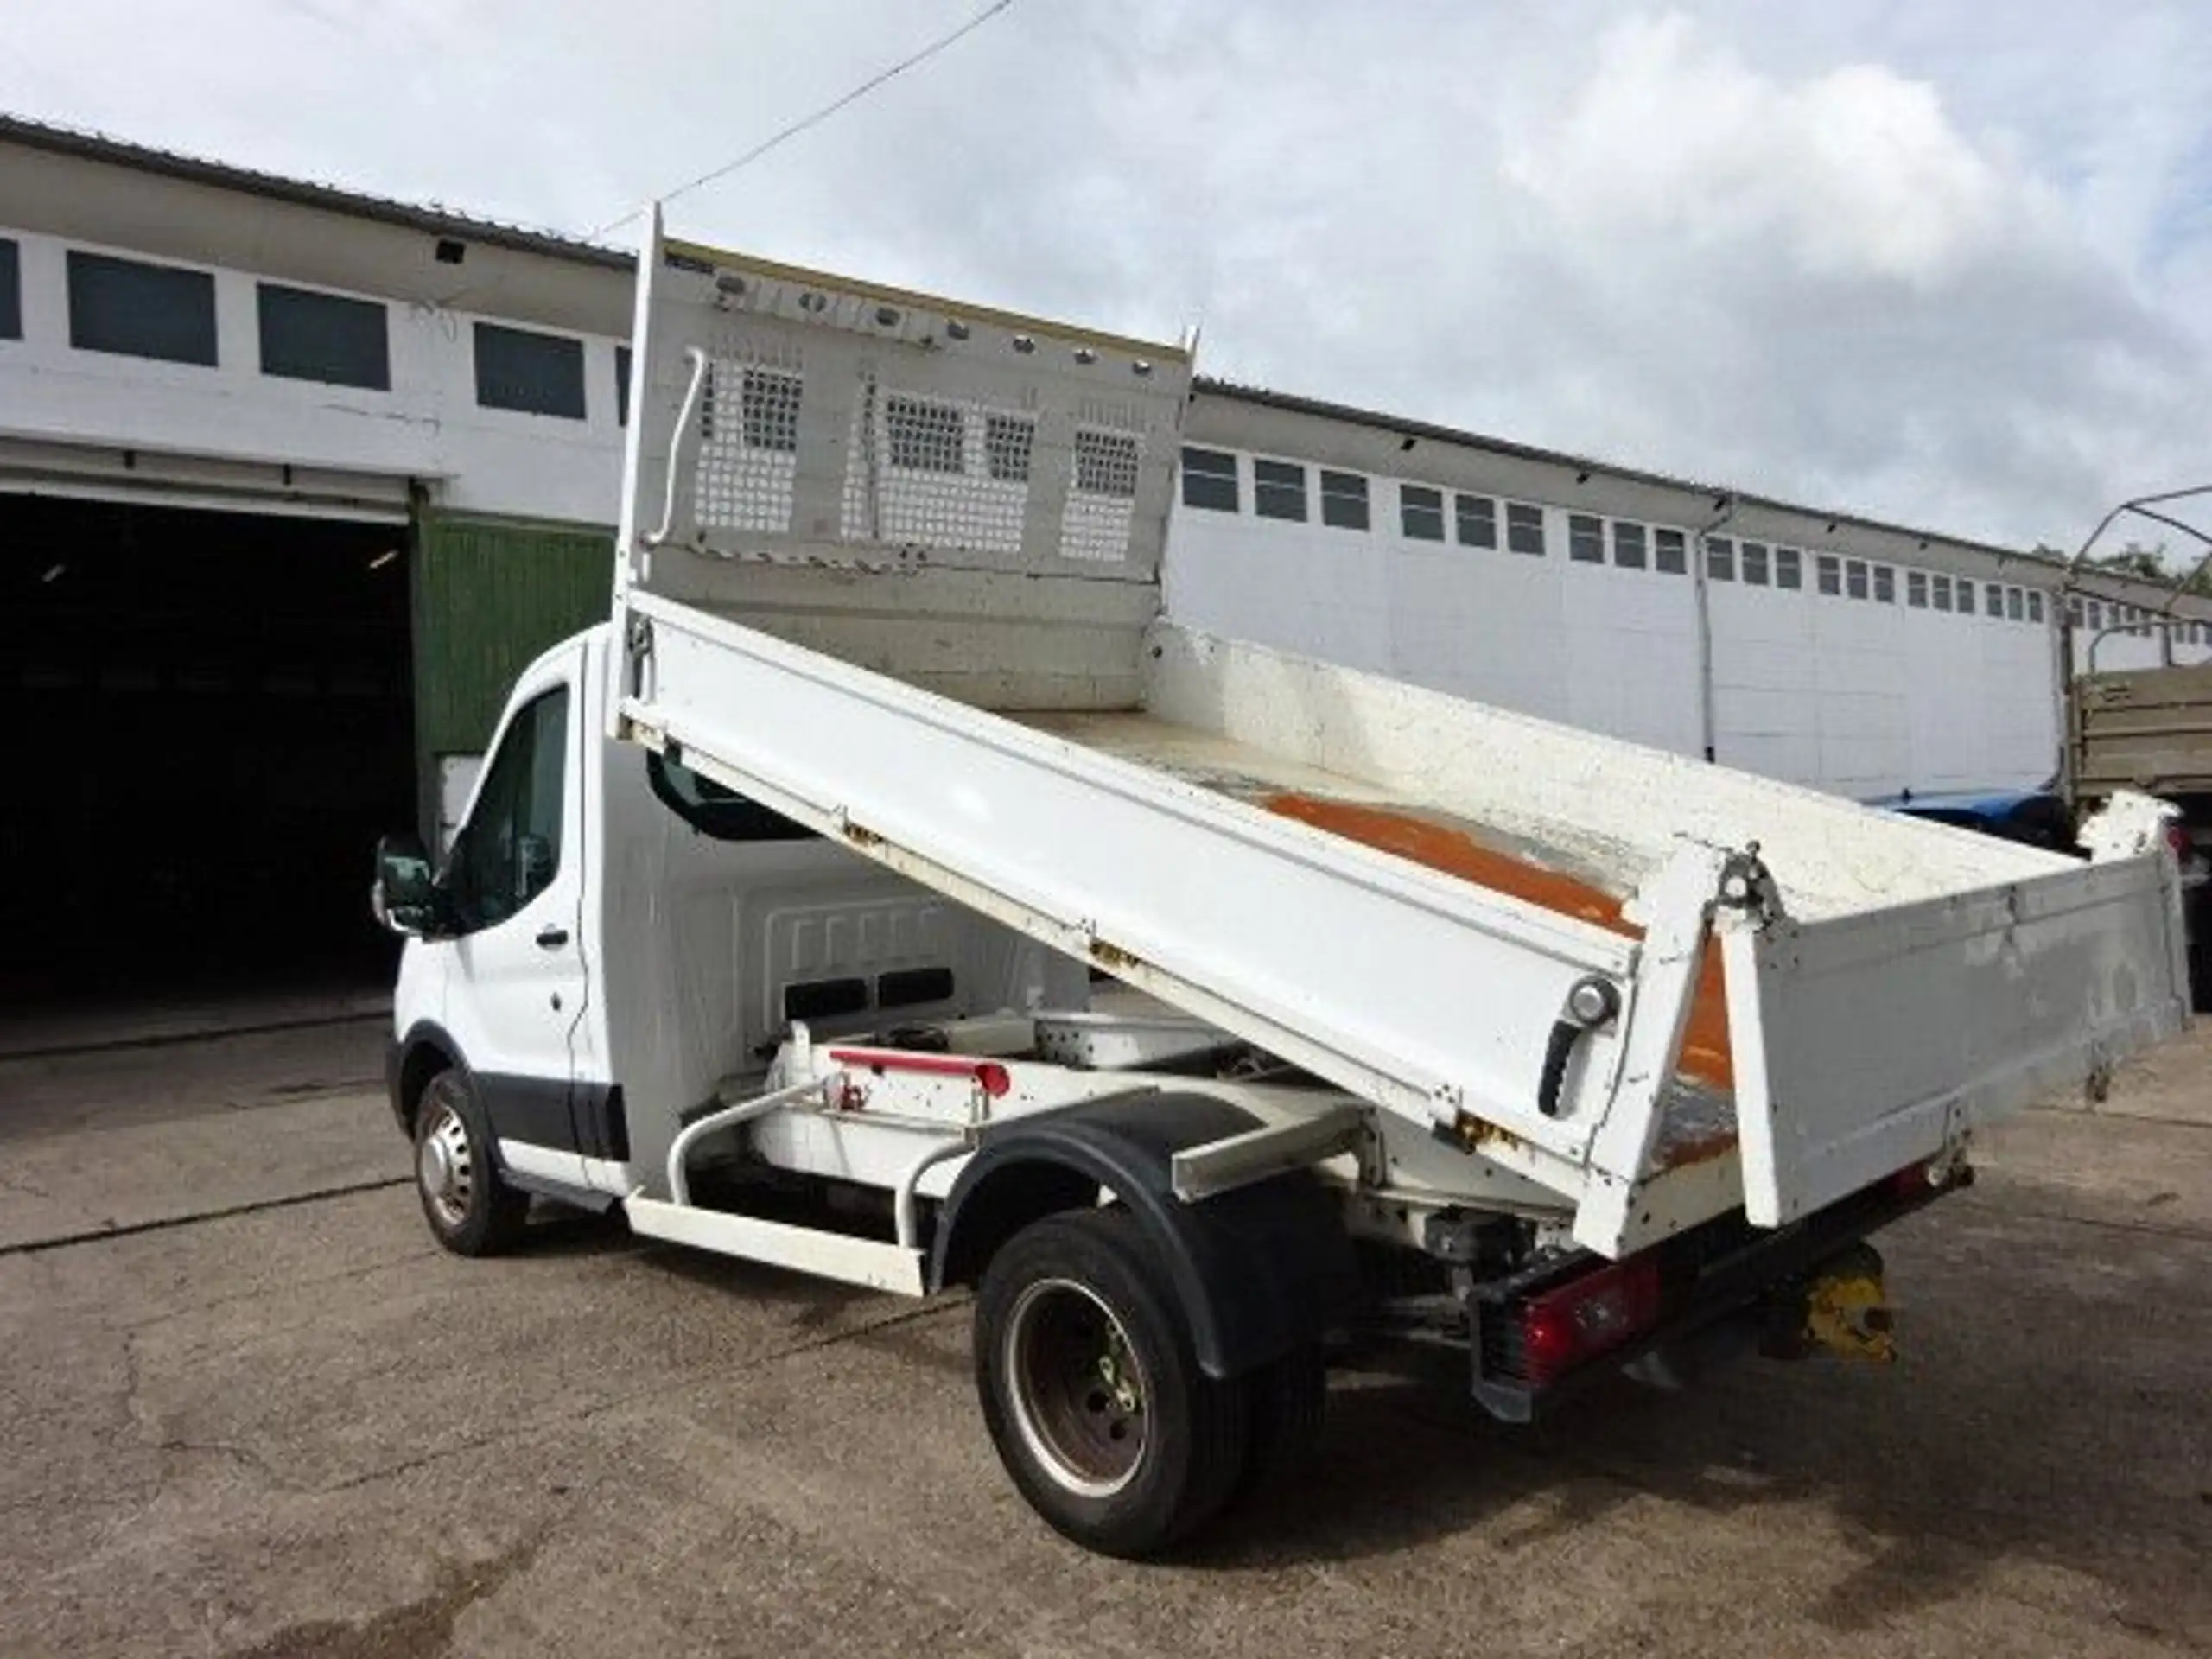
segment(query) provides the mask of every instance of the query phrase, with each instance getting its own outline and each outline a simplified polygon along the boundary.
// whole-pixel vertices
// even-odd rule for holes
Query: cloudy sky
[[[1969,534],[2071,545],[2113,498],[2212,479],[2212,32],[2185,0],[1627,3],[1456,0],[1020,0],[966,41],[754,166],[676,204],[671,227],[700,239],[1142,333],[1204,324],[1203,366],[1216,374]],[[9,0],[0,44],[0,109],[262,168],[581,233],[719,162],[977,12],[983,0]]]

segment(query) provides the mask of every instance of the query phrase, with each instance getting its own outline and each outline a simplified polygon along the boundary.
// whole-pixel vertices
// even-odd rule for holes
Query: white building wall
[[[505,321],[477,310],[384,302],[373,294],[351,294],[385,306],[392,385],[387,392],[262,374],[255,273],[199,264],[214,277],[219,364],[212,367],[76,349],[70,346],[66,254],[70,248],[144,259],[136,250],[0,227],[0,235],[19,243],[23,338],[0,341],[0,436],[398,476],[423,480],[439,505],[461,510],[612,524],[619,502],[620,433],[615,391],[615,339],[530,323],[511,324],[582,341],[587,412],[584,421],[480,407],[476,401],[473,327],[477,320]]]
[[[2073,661],[2076,672],[2130,671],[2173,664],[2191,665],[2212,659],[2212,624],[2190,616],[2161,622],[2152,620],[2165,606],[2163,594],[2152,604],[2124,607],[2115,601],[2085,599],[2077,606],[2073,643]]]
[[[1395,479],[1368,477],[1370,527],[1362,531],[1319,524],[1316,498],[1305,524],[1258,518],[1252,511],[1251,456],[1238,457],[1242,512],[1234,514],[1179,506],[1172,523],[1166,573],[1169,613],[1189,626],[1248,639],[1691,754],[1700,749],[1694,594],[1689,577],[1569,563],[1564,511],[1546,509],[1546,557],[1459,544],[1448,528],[1441,543],[1403,536]],[[1310,498],[1317,469],[1307,467]]]
[[[1177,507],[1166,567],[1169,614],[1192,626],[1260,641],[1694,756],[1705,752],[1696,577],[1705,548],[1694,528],[1643,518],[1647,564],[1626,569],[1617,563],[1616,524],[1594,486],[1573,509],[1543,502],[1544,557],[1461,544],[1452,533],[1452,491],[1426,478],[1365,473],[1370,524],[1363,531],[1319,523],[1319,466],[1306,464],[1308,518],[1299,524],[1255,514],[1254,454],[1235,451],[1239,512]],[[1897,792],[2038,786],[2056,773],[2060,736],[2055,686],[2056,610],[2017,582],[2000,583],[2005,614],[1987,614],[1985,582],[1975,580],[1975,612],[1935,611],[1898,564],[1834,594],[1820,592],[1818,550],[1798,548],[1800,586],[1783,588],[1772,543],[1764,585],[1744,581],[1738,540],[1728,538],[1728,562],[1702,583],[1710,620],[1713,758],[1723,763],[1863,799]],[[1400,482],[1445,489],[1446,540],[1411,539],[1401,533]],[[1605,563],[1571,559],[1569,524],[1577,513],[1602,520]],[[1663,572],[1656,563],[1656,531],[1681,534],[1692,572]],[[1497,497],[1501,542],[1508,497]]]

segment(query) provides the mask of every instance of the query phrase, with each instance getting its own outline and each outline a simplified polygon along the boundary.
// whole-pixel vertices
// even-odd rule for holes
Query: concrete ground
[[[1891,1370],[1748,1363],[1683,1396],[1611,1386],[1540,1433],[1504,1431],[1452,1397],[1370,1376],[1340,1378],[1318,1469],[1302,1491],[1231,1524],[1179,1564],[1139,1567],[1083,1555],[1034,1522],[1000,1474],[974,1409],[962,1301],[916,1306],[637,1243],[606,1224],[556,1222],[514,1259],[462,1262],[429,1243],[374,1077],[378,1022],[340,1020],[0,1064],[0,1654],[251,1656],[652,1653],[1320,1654],[2162,1654],[2212,1644],[2212,1027],[2126,1076],[2103,1109],[2033,1113],[1989,1147],[1984,1183],[1885,1236],[1906,1357]]]

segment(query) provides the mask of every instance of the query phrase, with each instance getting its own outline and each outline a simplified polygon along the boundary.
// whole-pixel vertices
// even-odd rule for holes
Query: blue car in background
[[[2073,815],[2061,795],[2050,789],[1918,793],[1910,790],[1867,801],[1864,804],[1883,810],[1936,821],[2050,850],[2077,855]]]

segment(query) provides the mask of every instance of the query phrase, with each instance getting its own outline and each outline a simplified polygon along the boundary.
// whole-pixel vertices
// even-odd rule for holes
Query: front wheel
[[[416,1182],[426,1221],[440,1243],[456,1254],[469,1256],[495,1255],[511,1249],[521,1236],[528,1206],[528,1195],[509,1186],[499,1176],[488,1127],[466,1073],[450,1067],[430,1078],[420,1099],[416,1117]]]
[[[1220,1510],[1245,1465],[1250,1413],[1244,1388],[1209,1379],[1198,1366],[1184,1317],[1157,1249],[1127,1211],[1109,1209],[1052,1215],[1021,1230],[993,1257],[977,1294],[974,1337],[981,1407],[1001,1459],[1024,1497],[1051,1526],[1080,1544],[1108,1554],[1134,1557],[1154,1554],[1179,1540]]]

